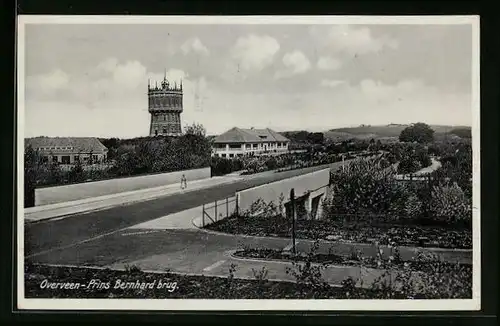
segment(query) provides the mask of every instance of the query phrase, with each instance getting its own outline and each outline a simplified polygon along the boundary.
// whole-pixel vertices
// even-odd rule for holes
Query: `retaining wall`
[[[328,168],[322,170],[303,175],[290,178],[241,191],[237,193],[238,203],[239,210],[242,212],[248,210],[255,201],[261,199],[267,203],[272,202],[278,205],[281,194],[283,194],[284,202],[285,203],[289,201],[290,190],[294,188],[296,198],[299,197],[314,190],[315,196],[326,193],[328,190],[327,184],[328,185],[330,174],[330,169]]]
[[[182,174],[185,174],[188,184],[191,181],[209,178],[211,177],[210,167],[205,168],[180,171],[151,175],[112,179],[99,181],[60,186],[53,187],[41,188],[35,190],[35,206],[39,206],[89,198],[136,190],[151,188],[178,183],[180,184]]]

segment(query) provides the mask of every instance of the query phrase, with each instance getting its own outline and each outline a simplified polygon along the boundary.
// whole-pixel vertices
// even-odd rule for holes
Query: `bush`
[[[427,149],[421,145],[406,145],[402,148],[398,148],[398,154],[400,161],[398,167],[398,173],[403,174],[408,174],[416,172],[421,169],[431,165],[432,162],[429,154]]]
[[[331,174],[332,191],[333,195],[325,200],[324,205],[324,211],[327,217],[335,220],[337,215],[353,214],[362,215],[374,215],[381,214],[396,218],[400,215],[404,213],[405,203],[410,194],[408,187],[394,179],[394,171],[391,169],[383,168],[378,164],[380,159],[366,159],[353,162],[348,165],[345,171],[340,170]]]
[[[414,194],[411,194],[406,200],[404,210],[405,214],[404,214],[406,218],[412,219],[416,219],[422,216],[423,210],[423,204],[421,200]]]
[[[211,164],[211,170],[212,176],[218,176],[228,174],[233,172],[242,170],[244,168],[244,164],[242,160],[238,159],[230,159],[218,157],[212,157]]]
[[[398,173],[403,174],[409,174],[414,173],[420,170],[422,167],[421,163],[419,161],[412,157],[405,157],[399,162],[398,169]]]
[[[437,220],[449,223],[464,223],[466,224],[471,223],[472,215],[472,207],[470,199],[465,194],[461,188],[456,184],[449,186],[438,186],[434,187],[431,202],[431,210],[432,214]]]

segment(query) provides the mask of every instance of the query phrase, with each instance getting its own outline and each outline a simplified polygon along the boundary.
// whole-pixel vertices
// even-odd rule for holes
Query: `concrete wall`
[[[211,178],[210,167],[205,168],[159,174],[114,179],[69,185],[35,189],[35,206],[52,204],[101,196],[117,193],[150,188],[158,187],[171,184],[180,183],[181,175],[185,174],[188,184],[190,181]]]
[[[238,204],[240,212],[243,212],[247,210],[251,207],[252,203],[256,202],[259,198],[265,201],[266,203],[273,202],[278,206],[280,194],[283,194],[285,203],[289,201],[290,190],[294,187],[295,193],[295,197],[299,197],[313,190],[311,194],[310,199],[323,195],[322,198],[326,197],[328,190],[328,186],[330,169],[328,168],[322,170],[299,176],[267,184],[257,187],[237,192]]]

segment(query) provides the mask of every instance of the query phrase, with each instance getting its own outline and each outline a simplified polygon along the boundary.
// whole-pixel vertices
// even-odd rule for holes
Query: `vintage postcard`
[[[480,310],[479,75],[479,18],[475,16],[390,17],[372,16],[217,16],[20,16],[18,20],[17,54],[18,174],[18,308],[45,310],[465,310]]]

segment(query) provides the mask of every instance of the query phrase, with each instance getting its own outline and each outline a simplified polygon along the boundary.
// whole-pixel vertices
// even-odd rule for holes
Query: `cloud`
[[[323,56],[321,57],[320,57],[317,63],[317,68],[321,70],[336,70],[340,68],[342,64],[341,64],[340,60],[337,59],[333,57],[327,56]]]
[[[202,55],[207,56],[211,53],[210,52],[206,46],[201,42],[199,38],[193,38],[188,40],[181,45],[181,51],[186,55],[190,53],[196,53]]]
[[[372,35],[371,31],[368,27],[364,27],[345,25],[334,25],[326,28],[323,26],[313,26],[310,31],[312,35],[321,47],[334,53],[344,53],[349,55],[362,54],[377,52],[386,47],[394,49],[398,47],[398,42],[395,40],[387,36],[377,36]]]
[[[144,77],[147,71],[145,67],[141,63],[137,61],[129,61],[122,65],[116,65],[112,72],[112,80],[114,84],[118,87],[122,87],[126,89],[134,89],[145,82]]]
[[[291,69],[294,74],[298,74],[303,73],[309,70],[311,66],[311,65],[308,59],[301,51],[295,50],[295,51],[288,53],[285,54],[283,58],[283,62],[285,66]]]
[[[334,80],[324,79],[320,82],[320,86],[332,88],[334,88],[340,85],[345,84],[345,81],[339,80]]]
[[[29,76],[26,81],[27,93],[34,93],[40,95],[51,95],[55,93],[68,87],[70,82],[70,79],[67,73],[59,69],[56,69],[49,73],[35,76]]]
[[[307,72],[311,68],[311,64],[309,60],[305,54],[301,51],[295,50],[296,51],[289,52],[284,55],[282,60],[284,65],[287,69],[284,71],[280,71],[276,73],[275,78],[280,78],[289,77],[297,74],[301,74]]]
[[[276,39],[266,35],[261,36],[252,34],[238,38],[236,42],[230,51],[230,55],[237,63],[240,69],[247,71],[260,71],[273,63],[275,55],[280,50],[280,45]]]
[[[396,84],[392,85],[385,84],[379,81],[375,81],[370,79],[365,79],[360,82],[359,86],[361,93],[366,97],[378,101],[392,100],[393,101],[400,101],[404,99],[413,98],[415,94],[420,93],[424,88],[427,92],[433,89],[426,88],[421,80],[402,80]]]

